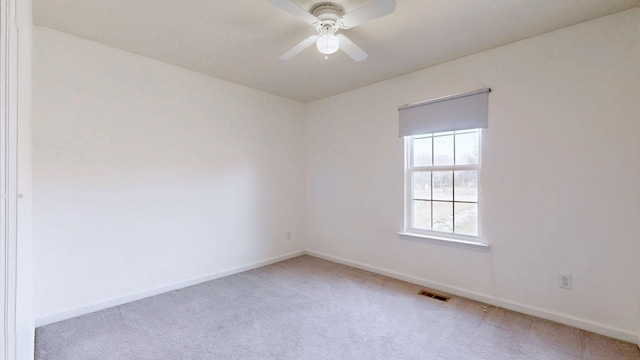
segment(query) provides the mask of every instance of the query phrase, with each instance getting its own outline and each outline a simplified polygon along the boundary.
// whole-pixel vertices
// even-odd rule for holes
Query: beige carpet
[[[626,343],[548,321],[456,297],[446,303],[418,295],[419,286],[414,285],[303,255],[298,258],[54,324],[37,329],[36,360],[99,359],[330,359],[555,359],[640,359],[640,351],[635,344]]]

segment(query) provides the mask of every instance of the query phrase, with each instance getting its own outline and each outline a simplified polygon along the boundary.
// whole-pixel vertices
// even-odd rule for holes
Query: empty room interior
[[[15,205],[16,251],[5,254],[4,283],[5,333],[3,359],[42,359],[640,359],[640,2],[636,0],[332,0],[185,0],[1,0],[14,6],[18,123],[14,154],[16,170]]]

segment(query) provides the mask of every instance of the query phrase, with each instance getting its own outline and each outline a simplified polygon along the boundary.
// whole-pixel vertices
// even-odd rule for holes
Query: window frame
[[[465,246],[478,249],[488,249],[488,245],[483,235],[482,186],[482,128],[477,128],[417,135],[409,136],[404,136],[404,231],[398,234],[407,237],[425,239]],[[477,184],[478,234],[474,235],[459,234],[440,231],[416,228],[412,226],[414,193],[413,174],[420,171],[464,171],[469,170],[477,171],[478,177]],[[477,130],[478,146],[478,165],[450,165],[442,166],[438,165],[422,166],[413,166],[413,162],[414,158],[413,153],[414,139],[429,135],[433,135],[443,133],[463,133],[470,130]],[[451,203],[455,206],[456,201],[452,199]]]

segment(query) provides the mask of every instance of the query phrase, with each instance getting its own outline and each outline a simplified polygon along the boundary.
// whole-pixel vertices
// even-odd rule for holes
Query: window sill
[[[488,244],[480,242],[443,237],[432,235],[419,234],[415,233],[403,232],[396,233],[402,238],[407,238],[413,240],[424,240],[432,243],[470,249],[482,251],[488,251],[490,246]]]

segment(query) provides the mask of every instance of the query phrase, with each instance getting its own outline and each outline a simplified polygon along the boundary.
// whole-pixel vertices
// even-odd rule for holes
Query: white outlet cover
[[[559,288],[571,290],[572,288],[572,275],[568,274],[558,274],[558,284]]]

